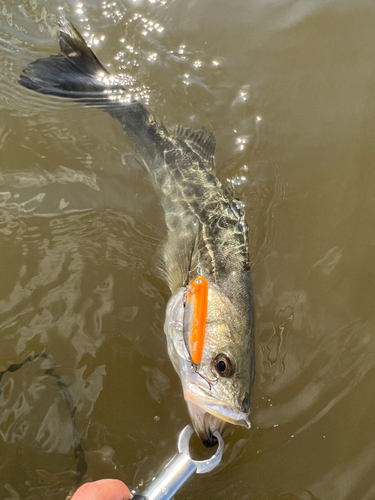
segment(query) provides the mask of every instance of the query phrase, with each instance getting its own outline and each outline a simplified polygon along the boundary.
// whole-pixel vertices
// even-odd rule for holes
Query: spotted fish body
[[[164,328],[167,338],[169,355],[182,383],[184,394],[192,421],[198,434],[206,445],[214,444],[213,431],[222,431],[225,422],[249,427],[248,417],[254,376],[253,297],[248,251],[248,237],[243,205],[226,194],[216,176],[214,158],[215,140],[213,135],[202,130],[195,132],[179,126],[172,133],[159,123],[141,103],[129,100],[125,89],[113,80],[72,24],[61,19],[59,40],[61,52],[57,55],[34,61],[27,66],[20,78],[20,84],[39,93],[79,99],[86,105],[99,107],[121,122],[124,131],[141,158],[163,205],[168,234],[164,249],[165,273],[172,295],[168,303]],[[202,345],[197,356],[189,346],[194,318],[190,317],[198,308],[205,324]],[[207,286],[205,303],[191,307],[187,294],[193,282],[201,275]]]

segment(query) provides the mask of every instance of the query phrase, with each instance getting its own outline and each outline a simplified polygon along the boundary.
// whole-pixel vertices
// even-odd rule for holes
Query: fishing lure
[[[199,275],[191,284],[187,291],[185,305],[183,329],[185,345],[190,356],[191,360],[194,365],[199,365],[202,357],[207,317],[208,287],[206,279]]]

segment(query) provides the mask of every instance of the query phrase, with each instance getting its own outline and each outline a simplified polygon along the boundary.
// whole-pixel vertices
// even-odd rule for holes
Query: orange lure
[[[202,356],[204,343],[205,331],[207,316],[207,309],[208,287],[207,281],[203,277],[199,276],[192,283],[187,291],[185,307],[184,322],[184,340],[192,361],[196,366],[200,363]]]

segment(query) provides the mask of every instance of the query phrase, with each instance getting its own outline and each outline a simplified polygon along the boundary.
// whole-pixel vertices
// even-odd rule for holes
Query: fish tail
[[[62,17],[59,22],[59,33],[60,53],[46,58],[41,58],[29,64],[23,71],[19,79],[20,84],[36,92],[63,97],[93,99],[103,97],[104,92],[110,89],[124,89],[120,86],[109,82],[110,75],[87,45],[83,38],[73,25]]]
[[[23,86],[39,93],[74,99],[78,99],[86,105],[98,107],[120,121],[124,132],[133,143],[136,149],[141,156],[145,167],[150,172],[149,165],[155,162],[156,158],[160,157],[160,139],[165,129],[160,125],[139,101],[131,100],[126,93],[126,89],[111,76],[97,58],[73,24],[62,17],[59,22],[59,34],[60,54],[38,59],[28,65],[20,76],[19,83]]]

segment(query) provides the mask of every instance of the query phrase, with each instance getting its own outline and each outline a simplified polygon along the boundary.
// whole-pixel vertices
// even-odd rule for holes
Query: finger
[[[114,479],[104,479],[84,484],[80,487],[73,496],[71,500],[130,500],[132,496],[128,488],[122,481]]]

